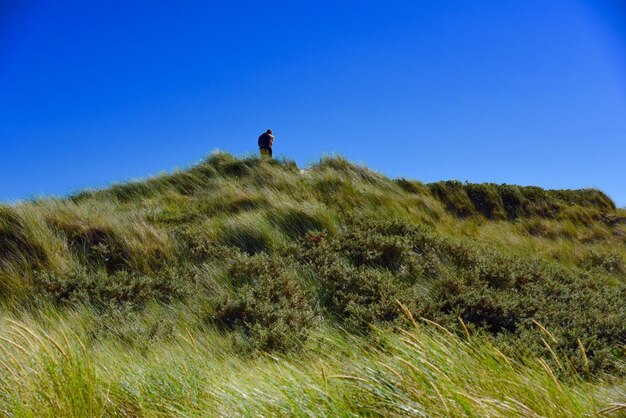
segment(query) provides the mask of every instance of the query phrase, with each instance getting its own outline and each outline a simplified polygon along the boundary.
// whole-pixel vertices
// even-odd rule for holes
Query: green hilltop
[[[574,416],[623,413],[626,405],[626,212],[599,190],[546,190],[536,187],[446,181],[428,184],[406,179],[392,179],[339,157],[326,157],[302,171],[293,161],[235,157],[217,152],[189,169],[57,199],[40,199],[0,208],[0,296],[4,320],[0,321],[0,413],[9,416],[200,416],[212,415],[397,416]]]

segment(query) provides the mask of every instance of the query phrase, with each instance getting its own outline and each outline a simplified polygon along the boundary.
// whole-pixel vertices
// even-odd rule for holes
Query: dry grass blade
[[[577,340],[577,341],[579,349],[580,352],[585,366],[585,370],[589,373],[589,362],[586,351],[583,344],[580,339],[579,337]]]
[[[392,367],[389,365],[382,362],[378,362],[379,365],[393,374],[394,376],[400,380],[403,380],[403,378],[401,374]]]
[[[325,391],[328,392],[328,386],[327,377],[325,369],[324,363],[321,359],[319,363],[320,365],[321,373]]]
[[[559,382],[554,373],[550,367],[543,359],[539,358],[537,359],[542,368],[546,371],[558,389],[561,389],[561,386]]]
[[[368,381],[366,379],[354,376],[346,375],[330,375],[329,378],[336,379],[353,381],[357,381],[365,383]]]
[[[423,317],[420,318],[420,319],[436,327],[436,328],[450,336],[451,336],[455,335],[447,329],[441,325],[435,322]]]
[[[612,403],[610,406],[598,412],[602,415],[606,415],[621,411],[626,411],[626,403]]]
[[[550,352],[553,359],[559,367],[560,369],[564,371],[565,370],[559,358],[552,348],[545,340],[546,339],[541,338],[541,340],[546,347],[549,351]]]
[[[465,323],[461,317],[459,315],[458,320],[461,325],[468,342],[471,342],[471,337],[468,329]]]
[[[17,375],[14,372],[1,358],[0,360],[0,366],[10,374],[16,380],[18,379]]]
[[[0,336],[0,341],[3,341],[7,343],[21,351],[22,353],[27,354],[29,353],[27,349],[19,344],[11,340],[4,337]]]
[[[540,323],[534,319],[532,319],[532,322],[543,332],[556,344],[559,344],[558,340],[557,340],[551,332]]]
[[[396,303],[399,304],[399,305],[404,313],[411,322],[413,324],[414,328],[418,328],[418,325],[413,315],[410,311],[406,305],[405,305],[397,299],[396,298]]]
[[[429,381],[429,383],[436,393],[441,403],[445,410],[448,415],[450,414],[450,410],[448,405],[447,403],[440,392],[435,384],[431,381]]]
[[[514,404],[519,408],[522,410],[523,416],[531,418],[544,418],[544,416],[538,414],[531,409],[526,405],[521,402],[520,401],[509,396],[508,395],[505,399]]]

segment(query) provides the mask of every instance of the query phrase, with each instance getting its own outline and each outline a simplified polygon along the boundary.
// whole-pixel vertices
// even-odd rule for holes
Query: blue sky
[[[433,1],[201,1],[195,2],[121,1],[91,2],[0,0],[0,201],[9,202],[40,195],[61,195],[87,187],[98,187],[190,165],[216,149],[242,154],[256,151],[256,136],[269,127],[276,133],[275,154],[289,156],[304,166],[326,153],[339,153],[389,175],[429,181],[449,179],[569,188],[598,187],[623,207],[626,203],[626,7],[621,0]]]

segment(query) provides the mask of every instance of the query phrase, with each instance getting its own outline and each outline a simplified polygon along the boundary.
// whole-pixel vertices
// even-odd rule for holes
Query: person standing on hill
[[[261,134],[258,140],[258,144],[261,156],[261,158],[272,158],[272,149],[273,143],[275,138],[274,137],[271,129],[268,129],[265,133]]]

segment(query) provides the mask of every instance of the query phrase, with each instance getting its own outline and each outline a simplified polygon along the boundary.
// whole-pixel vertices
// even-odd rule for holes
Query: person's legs
[[[269,152],[269,156],[271,159],[273,155],[272,148],[269,148],[268,151]]]
[[[271,150],[269,150],[265,148],[260,148],[260,154],[261,158],[271,158]]]

